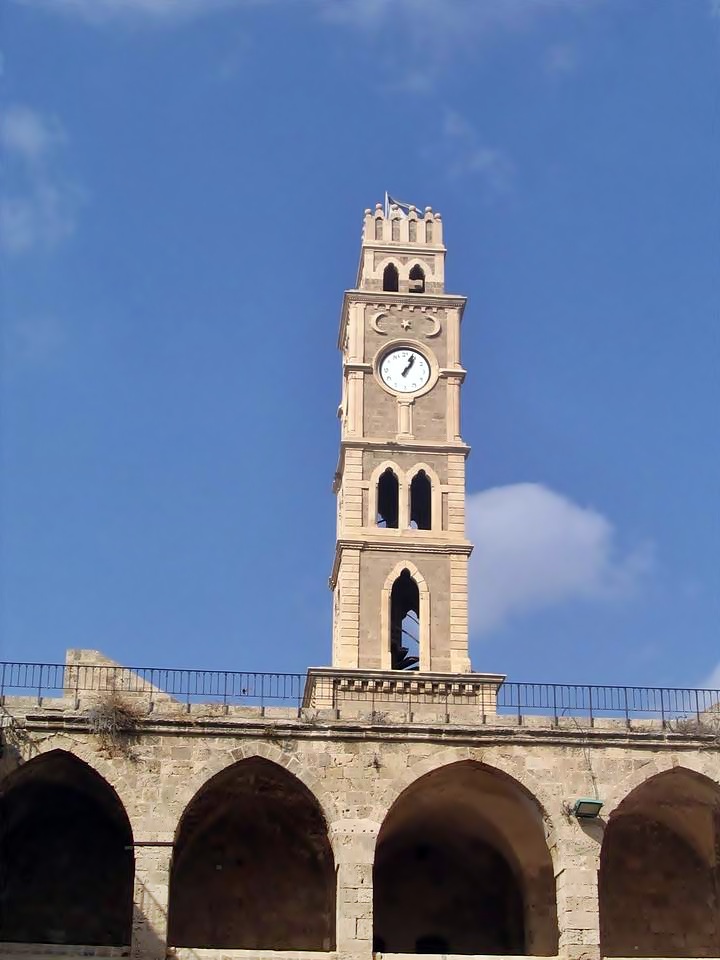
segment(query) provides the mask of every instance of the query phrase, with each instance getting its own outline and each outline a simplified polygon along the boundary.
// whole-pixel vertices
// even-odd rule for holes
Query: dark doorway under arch
[[[718,890],[720,878],[716,852],[720,844],[720,786],[682,767],[652,778],[634,790],[611,815],[603,837],[599,877],[599,901],[602,956],[622,956],[706,958],[720,956],[720,921],[718,915]]]
[[[283,950],[332,950],[335,942],[335,877],[334,860],[323,815],[315,798],[301,782],[282,767],[259,757],[239,762],[213,778],[191,802],[183,816],[175,844],[170,886],[169,944],[181,947]]]
[[[131,938],[134,868],[131,828],[123,806],[112,787],[88,765],[65,751],[54,751],[29,761],[9,778],[0,797],[0,861],[3,875],[0,887],[0,940],[15,942],[71,944],[94,946],[129,946]]]
[[[412,784],[393,805],[381,829],[377,843],[374,870],[374,940],[389,953],[442,953],[475,955],[510,954],[556,955],[558,940],[553,871],[544,836],[540,811],[513,780],[479,764],[462,762],[435,770]]]

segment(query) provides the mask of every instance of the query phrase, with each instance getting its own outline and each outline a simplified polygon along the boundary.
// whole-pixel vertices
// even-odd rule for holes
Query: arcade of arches
[[[540,805],[510,776],[476,761],[464,760],[441,766],[411,783],[388,809],[374,849],[372,923],[375,950],[392,953],[557,955],[558,922],[553,871]],[[177,829],[170,876],[168,944],[180,947],[313,950],[335,949],[337,873],[326,822],[315,796],[281,765],[256,757],[232,764],[205,784],[188,805]],[[0,796],[0,940],[11,942],[126,946],[130,944],[134,870],[132,829],[117,793],[90,766],[68,753],[56,749],[28,761],[4,779]],[[599,877],[600,955],[608,957],[720,957],[719,901],[720,877],[720,788],[715,781],[678,767],[650,778],[630,793],[610,814],[602,840]]]

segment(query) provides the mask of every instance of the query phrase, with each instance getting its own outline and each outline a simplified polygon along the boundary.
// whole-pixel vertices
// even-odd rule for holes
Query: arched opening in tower
[[[399,288],[399,276],[397,268],[394,264],[390,263],[385,268],[383,274],[383,291],[393,292],[397,292]]]
[[[411,293],[425,293],[425,274],[422,268],[417,264],[410,269],[409,278],[409,289]]]
[[[377,492],[377,526],[388,528],[398,528],[399,522],[399,484],[397,476],[391,468],[387,468],[379,478]]]
[[[553,869],[544,836],[542,813],[536,802],[512,778],[474,762],[466,761],[440,768],[420,778],[403,792],[389,811],[378,837],[374,866],[374,946],[377,951],[393,953],[437,953],[479,955],[529,954],[539,956],[557,955],[558,936]]]
[[[720,956],[720,927],[718,895],[720,876],[717,854],[720,844],[720,786],[691,771],[678,767],[650,779],[630,793],[610,816],[602,843],[599,878],[599,902],[602,956],[622,956],[707,958]]]
[[[0,800],[0,939],[15,942],[127,947],[131,939],[134,871],[133,842],[129,821],[117,794],[100,775],[74,756],[63,751],[51,751],[27,762],[5,782]]]
[[[390,634],[391,668],[395,670],[408,670],[417,669],[419,661],[420,615],[419,588],[409,571],[405,568],[392,586],[390,602]]]
[[[282,767],[259,757],[240,761],[211,779],[196,795],[183,815],[175,843],[170,885],[169,944],[176,947],[267,950],[324,951],[335,949],[335,867],[326,824],[317,800],[301,782]]]
[[[432,491],[431,482],[424,470],[420,470],[412,479],[410,490],[410,526],[416,529],[425,530],[430,530],[432,523]]]

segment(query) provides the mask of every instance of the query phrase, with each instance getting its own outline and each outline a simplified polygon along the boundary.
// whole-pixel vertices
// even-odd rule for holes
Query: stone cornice
[[[627,749],[653,747],[673,751],[696,751],[715,747],[715,735],[694,735],[670,732],[651,725],[652,721],[614,719],[602,720],[602,726],[578,726],[572,716],[564,717],[557,726],[551,718],[521,714],[519,719],[506,716],[488,716],[483,723],[467,724],[457,721],[441,724],[436,721],[392,719],[387,716],[373,716],[372,704],[368,703],[367,717],[342,718],[316,715],[324,712],[297,708],[294,717],[277,716],[281,709],[257,707],[257,718],[233,715],[233,707],[229,708],[226,716],[202,716],[202,709],[208,705],[196,704],[189,710],[180,703],[175,717],[152,714],[139,722],[136,736],[227,737],[255,737],[260,739],[285,735],[299,739],[366,741],[370,739],[385,741],[443,743],[473,746],[481,744],[554,745],[603,749],[610,745]],[[55,710],[45,713],[36,711],[23,714],[23,728],[26,732],[51,734],[72,732],[91,735],[91,725],[83,714]],[[12,709],[12,698],[6,698],[6,707]]]
[[[411,307],[415,309],[429,308],[440,309],[454,308],[459,311],[460,321],[468,298],[459,295],[439,294],[428,294],[408,293],[352,289],[344,291],[338,337],[338,348],[342,350],[344,341],[349,303],[377,304],[380,309],[395,305]]]
[[[473,545],[465,539],[443,541],[439,539],[411,541],[404,539],[400,536],[396,538],[387,536],[381,538],[369,537],[360,533],[356,537],[344,535],[336,540],[335,554],[332,569],[328,582],[332,590],[336,585],[340,562],[343,550],[348,549],[363,551],[368,550],[375,552],[399,552],[410,555],[440,555],[445,556],[460,555],[469,557],[473,549]]]

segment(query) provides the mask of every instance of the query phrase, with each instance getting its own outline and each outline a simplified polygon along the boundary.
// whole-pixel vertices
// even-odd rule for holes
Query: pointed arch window
[[[420,618],[420,602],[419,589],[409,570],[404,568],[392,586],[390,601],[390,636],[391,670],[418,670],[419,658]]]
[[[375,240],[383,240],[383,217],[377,217],[375,221]]]
[[[430,479],[424,470],[420,470],[412,479],[410,489],[410,526],[415,529],[428,530],[432,529],[432,487]]]
[[[422,268],[416,264],[411,270],[409,274],[409,281],[410,279],[409,289],[411,293],[425,293],[425,274]]]
[[[409,238],[410,242],[415,242],[417,239],[417,220],[409,220]]]
[[[399,481],[393,470],[389,466],[381,475],[378,482],[377,491],[377,526],[381,527],[397,529],[399,525]]]
[[[397,292],[399,288],[399,276],[397,268],[394,264],[390,263],[385,268],[383,274],[383,291],[392,292]]]

